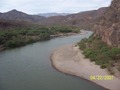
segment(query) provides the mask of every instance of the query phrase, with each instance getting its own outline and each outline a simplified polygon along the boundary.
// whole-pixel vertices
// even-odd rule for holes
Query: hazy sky
[[[112,0],[0,0],[0,12],[5,12],[13,9],[17,9],[17,10],[25,12],[31,14],[43,13],[48,12],[58,12],[75,13],[83,11],[97,9],[101,7],[109,6]]]

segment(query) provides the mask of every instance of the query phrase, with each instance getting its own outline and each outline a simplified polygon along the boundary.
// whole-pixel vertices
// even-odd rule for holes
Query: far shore
[[[56,38],[56,37],[62,37],[62,36],[72,36],[72,35],[77,35],[77,34],[80,34],[81,32],[85,32],[83,30],[80,30],[80,32],[76,33],[75,32],[70,32],[70,33],[60,33],[55,35],[50,35],[50,39],[52,39],[52,38]],[[4,50],[11,49],[11,48],[7,48],[4,45],[0,45],[0,51],[4,51]],[[22,46],[18,46],[18,47],[22,47]],[[24,47],[25,45],[23,45]],[[17,48],[15,47],[15,48]],[[37,42],[38,42],[38,41]],[[27,45],[27,44],[26,44]]]
[[[52,38],[63,36],[69,36],[78,34],[80,33],[59,33],[61,34],[51,35],[49,36]]]
[[[95,79],[91,80],[90,76],[92,75],[93,76],[106,76],[110,75],[108,71],[106,70],[108,69],[101,69],[100,66],[96,65],[95,64],[95,63],[90,61],[90,60],[85,58],[84,55],[83,55],[81,50],[79,50],[79,47],[74,45],[66,45],[68,46],[64,46],[57,49],[52,53],[51,58],[52,63],[55,68],[60,71],[66,74],[68,74],[80,77],[93,82],[107,89],[112,90],[120,90],[120,78],[113,76],[113,79],[111,80],[99,80]]]
[[[51,38],[53,38],[65,36],[70,36],[80,34],[84,34],[88,33],[84,31],[86,30],[80,30],[80,31],[76,33],[76,32],[63,33],[61,33],[54,35],[50,35]]]

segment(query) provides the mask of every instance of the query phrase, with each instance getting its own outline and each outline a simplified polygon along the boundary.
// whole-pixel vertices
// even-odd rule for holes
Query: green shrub
[[[120,48],[113,47],[110,51],[109,54],[112,59],[116,60],[120,58]]]
[[[80,43],[82,44],[79,44],[79,48],[82,50],[83,50],[87,47],[86,46],[84,43]]]
[[[105,64],[101,64],[101,66],[100,66],[102,69],[107,68],[107,65]]]
[[[24,42],[20,40],[11,40],[7,42],[6,41],[6,45],[5,43],[6,47],[11,48],[17,47],[25,45],[25,42]]]
[[[86,58],[89,58],[92,53],[91,49],[85,49],[83,53],[84,54]]]

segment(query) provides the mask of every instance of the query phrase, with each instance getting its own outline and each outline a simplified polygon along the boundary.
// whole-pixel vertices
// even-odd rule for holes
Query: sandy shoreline
[[[82,55],[82,51],[79,50],[79,47],[75,47],[75,45],[66,45],[68,46],[64,46],[57,49],[52,53],[51,58],[52,63],[55,68],[60,71],[64,73],[77,76],[93,82],[108,89],[113,90],[120,90],[120,78],[114,77],[113,76],[113,80],[91,80],[90,77],[91,75],[98,76],[98,75],[105,76],[109,75],[108,71],[106,69],[102,69],[97,65],[96,65],[88,59],[85,59],[83,53]]]

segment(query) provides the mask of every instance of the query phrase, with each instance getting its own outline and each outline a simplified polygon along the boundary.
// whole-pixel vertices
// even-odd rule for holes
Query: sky
[[[9,11],[13,9],[17,9],[18,11],[22,11],[27,13],[30,14],[46,13],[54,12],[63,13],[76,13],[84,11],[97,9],[101,7],[105,7],[110,5],[112,0],[0,0],[0,12],[5,12]]]

